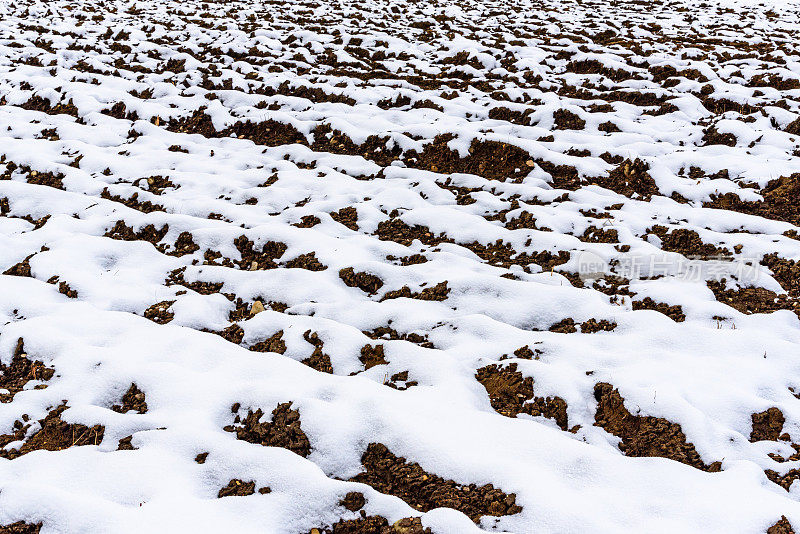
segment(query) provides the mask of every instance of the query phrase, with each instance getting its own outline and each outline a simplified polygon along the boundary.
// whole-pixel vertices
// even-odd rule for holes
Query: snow
[[[653,225],[695,230],[704,242],[731,249],[741,244],[736,262],[776,252],[782,258],[800,260],[800,242],[783,234],[798,227],[789,222],[705,207],[712,196],[734,191],[743,200],[762,200],[759,190],[775,178],[800,172],[799,139],[783,130],[800,116],[800,89],[752,88],[747,82],[763,72],[798,80],[798,3],[743,0],[657,4],[489,0],[462,2],[221,3],[0,1],[0,174],[14,164],[63,175],[63,190],[31,183],[19,167],[0,182],[0,195],[11,208],[0,220],[0,273],[29,257],[32,278],[0,274],[0,361],[8,366],[20,337],[29,356],[57,370],[51,381],[33,381],[0,408],[0,434],[11,433],[17,419],[39,420],[67,400],[63,421],[106,427],[101,443],[0,459],[0,524],[42,522],[41,532],[252,532],[303,533],[359,516],[337,504],[350,490],[365,493],[365,513],[395,520],[416,515],[434,533],[764,532],[782,516],[800,527],[799,484],[786,491],[764,475],[800,468],[800,460],[778,462],[767,455],[794,455],[789,441],[749,441],[752,414],[777,406],[786,418],[783,430],[800,443],[800,403],[789,388],[800,389],[800,319],[789,309],[746,315],[717,300],[705,281],[680,276],[680,254],[663,251]],[[633,199],[589,182],[565,199],[538,163],[518,182],[413,167],[399,160],[384,166],[360,155],[322,152],[300,143],[268,147],[244,138],[178,133],[165,126],[203,107],[218,131],[239,122],[272,120],[291,125],[311,143],[315,127],[325,123],[360,145],[376,134],[405,150],[419,151],[441,133],[455,134],[446,146],[468,158],[473,139],[506,143],[556,165],[573,165],[582,179],[606,175],[617,166],[601,159],[603,152],[644,161],[663,196]],[[369,443],[380,443],[429,472],[462,484],[489,484],[515,495],[522,512],[475,522],[451,507],[421,512],[399,498],[347,480],[362,471],[361,456]],[[617,438],[595,424],[594,386],[603,381],[618,388],[630,413],[677,422],[705,463],[722,461],[722,472],[708,473],[666,458],[624,456]],[[687,320],[677,323],[654,310],[633,310],[630,296],[615,300],[595,289],[574,287],[558,270],[578,269],[581,252],[604,263],[621,258],[674,262],[664,278],[631,280],[631,292],[682,308]],[[562,397],[573,433],[562,430],[549,418],[497,414],[475,370],[499,362],[504,354],[533,382],[537,397]],[[222,428],[232,423],[231,404],[269,411],[285,401],[298,411],[313,451],[306,459],[283,448],[246,443]],[[386,51],[385,70],[406,75],[442,72],[461,50],[473,61],[453,69],[495,88],[465,87],[451,100],[448,86],[427,89],[410,79],[359,79],[346,73],[372,68],[349,44],[356,37],[363,49]],[[613,111],[588,111],[592,102],[546,90],[587,81],[601,87],[662,93],[678,111],[648,116],[642,106],[613,101]],[[278,269],[248,271],[207,263],[206,249],[238,262],[234,240],[243,234],[259,248],[269,240],[287,244]],[[571,262],[555,267],[492,266],[462,244],[490,245],[500,239],[519,253],[569,251]],[[189,231],[200,250],[180,257],[162,253],[147,241],[123,241],[104,236],[120,220],[135,230],[168,225],[162,244]],[[421,225],[454,241],[431,246],[379,240],[375,232],[394,209],[408,226]],[[269,309],[238,322],[245,334],[240,346],[211,333],[226,328],[235,304],[221,293],[287,304],[285,312]],[[564,73],[567,62],[586,59],[642,77],[615,84],[601,74]],[[611,332],[561,334],[548,329],[564,318],[608,320],[618,325]],[[664,65],[699,70],[710,82],[687,79],[663,89],[645,69]],[[735,110],[715,115],[702,104],[703,86],[715,97],[761,107],[748,123]],[[608,29],[641,43],[641,49],[567,38],[582,29]],[[347,267],[377,275],[385,284],[374,296],[344,284],[338,273]],[[147,395],[147,414],[117,413],[111,409],[133,382]],[[272,488],[271,494],[217,499],[217,492],[234,477]],[[354,99],[355,105],[273,93],[285,82]],[[414,293],[447,280],[447,300],[380,299],[405,285]],[[322,373],[300,362],[313,352],[306,331],[318,333],[335,373]],[[616,229],[630,251],[577,239],[591,226]],[[402,333],[424,333],[433,348],[402,340],[374,340],[363,333],[387,325]],[[77,107],[79,117],[22,109],[33,95]],[[725,60],[743,43],[766,46],[774,37],[784,54]],[[505,209],[509,220],[529,211],[540,229],[510,229],[483,216]],[[164,282],[179,267],[186,281],[222,282],[220,293],[206,294]],[[358,355],[362,346],[381,343],[389,363],[366,370]],[[552,113],[567,108],[586,120],[585,130],[556,130]],[[251,352],[247,347],[283,330],[285,354]],[[532,111],[527,126],[489,118],[490,108]],[[174,319],[162,325],[142,317],[150,305],[170,300]],[[782,295],[787,293],[766,267],[757,267],[751,283]],[[326,270],[284,269],[286,261],[313,251]],[[718,132],[735,134],[736,146],[702,144],[703,132],[712,123]],[[337,223],[329,214],[350,205],[357,208],[357,232]],[[400,96],[431,101],[443,109],[379,106]],[[164,206],[146,214],[100,194],[108,193]],[[690,29],[721,41],[712,52],[681,38]],[[388,377],[405,370],[418,385],[400,392],[385,385]],[[453,191],[440,186],[450,177],[452,186],[475,188],[472,204],[459,204]],[[164,176],[175,185],[157,195],[141,178]],[[119,101],[138,116],[134,121],[102,113]],[[424,253],[427,263],[403,266],[389,259]],[[524,344],[543,351],[537,360],[512,356]],[[186,60],[183,72],[158,71],[168,59]],[[435,25],[431,38],[411,24],[423,19]],[[293,226],[308,214],[322,221],[311,228]],[[78,293],[77,299],[60,293],[56,277]],[[522,72],[545,77],[540,85],[523,83]],[[119,440],[131,434],[134,450],[117,450]],[[707,174],[697,180],[683,172],[694,165]],[[321,63],[330,51],[342,73]],[[612,214],[607,220],[584,215],[590,209]],[[132,47],[129,53],[109,48],[114,41]],[[622,131],[598,131],[609,120]],[[586,148],[589,157],[565,153]],[[433,16],[447,15],[446,29]],[[669,199],[673,190],[689,202]]]

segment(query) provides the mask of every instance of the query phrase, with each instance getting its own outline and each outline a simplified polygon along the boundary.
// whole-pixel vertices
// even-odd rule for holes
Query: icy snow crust
[[[63,421],[106,428],[101,442],[0,459],[0,525],[42,523],[41,532],[308,532],[361,516],[339,505],[349,491],[364,493],[366,514],[395,520],[417,516],[434,533],[501,532],[764,532],[783,516],[800,526],[800,486],[775,484],[764,471],[784,475],[800,467],[791,444],[800,440],[800,323],[792,308],[796,295],[759,262],[767,254],[800,260],[797,220],[704,207],[716,195],[733,192],[743,201],[760,201],[770,180],[800,172],[797,131],[800,97],[796,3],[500,1],[428,2],[88,2],[0,1],[0,273],[0,354],[8,366],[22,337],[26,356],[56,370],[48,382],[35,375],[0,410],[0,434],[12,434],[14,421],[26,421],[28,439],[51,410],[66,401]],[[790,302],[769,313],[744,313],[717,299],[705,280],[672,273],[630,281],[624,295],[576,280],[581,254],[589,252],[605,261],[680,257],[688,252],[663,252],[654,225],[696,231],[703,242],[729,251],[736,262],[755,259],[755,282],[728,277],[728,288],[763,287]],[[515,498],[519,513],[471,519],[450,507],[421,512],[395,496],[349,480],[362,471],[361,455],[374,442],[431,473],[461,484],[490,484]],[[707,472],[664,457],[626,457],[617,438],[595,422],[597,383],[613,384],[631,414],[676,422],[706,465],[721,461],[721,472]],[[537,398],[560,397],[567,405],[568,430],[543,416],[498,414],[475,374],[481,367],[512,364],[532,382]],[[289,401],[312,447],[309,456],[235,439],[231,404],[270,412]],[[482,141],[525,151],[504,177],[476,164],[467,172],[445,172],[416,158],[440,134],[439,142],[465,159]],[[649,194],[617,192],[594,180],[639,157],[657,188]],[[752,415],[776,407],[785,417],[782,440],[751,441]],[[286,244],[273,265],[245,263],[234,241],[244,234],[258,253],[267,241]],[[379,238],[379,223],[389,220],[428,227],[411,242]],[[269,494],[216,498],[232,478],[270,487]],[[147,413],[113,411],[133,382],[146,395]],[[372,291],[346,285],[339,272],[347,268],[379,277],[382,286]],[[412,296],[447,281],[445,299],[382,298],[407,285]],[[646,297],[682,309],[684,322],[632,304]],[[475,252],[500,240],[514,248],[508,263]],[[382,345],[386,361],[367,369],[359,355],[365,345]],[[552,174],[554,165],[573,166],[578,185],[565,189]],[[284,354],[247,350],[281,331]],[[334,372],[307,366],[318,338]],[[591,226],[617,232],[618,244],[582,238]],[[560,128],[553,116],[566,109],[586,122],[580,128]],[[201,131],[180,123],[202,108],[213,125]],[[292,268],[289,261],[311,251],[324,269]],[[265,128],[291,124],[300,137],[282,143]],[[617,324],[610,332],[582,333],[579,325],[591,319]],[[358,148],[374,134],[390,156],[382,158]],[[517,261],[544,251],[569,254],[568,261]],[[357,225],[348,228],[330,215],[354,206]],[[148,320],[145,311],[164,301],[172,319]],[[250,119],[262,136],[225,131]],[[178,255],[175,242],[188,231],[195,250]],[[612,97],[610,91],[652,93],[654,100]],[[532,215],[536,225],[507,228],[523,211]],[[703,137],[709,128],[734,140],[715,145]],[[128,241],[111,232],[118,220],[134,231]],[[567,317],[575,320],[576,332],[549,331]],[[241,336],[217,336],[236,322]],[[141,238],[148,224],[164,235]],[[494,111],[499,106],[518,113],[517,120]],[[27,259],[28,277],[11,269]],[[365,335],[386,326],[398,335]],[[134,450],[116,450],[128,435]],[[197,281],[219,284],[198,292]],[[513,353],[527,345],[534,358]],[[424,264],[400,260],[423,254]],[[619,131],[597,129],[610,120]]]

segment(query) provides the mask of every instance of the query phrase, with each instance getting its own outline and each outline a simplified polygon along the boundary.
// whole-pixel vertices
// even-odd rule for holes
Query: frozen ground
[[[800,3],[705,1],[349,1],[264,2],[0,0],[0,443],[0,533],[190,532],[351,533],[787,533],[800,526],[800,45]]]

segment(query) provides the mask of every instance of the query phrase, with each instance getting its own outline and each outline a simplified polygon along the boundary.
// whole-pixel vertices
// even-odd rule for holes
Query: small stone
[[[251,317],[254,316],[259,313],[265,311],[265,308],[263,304],[260,300],[255,300],[251,307],[250,314]]]

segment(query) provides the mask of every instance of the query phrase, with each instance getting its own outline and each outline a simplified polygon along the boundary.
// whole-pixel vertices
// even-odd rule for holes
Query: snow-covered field
[[[788,533],[800,526],[800,195],[800,2],[535,0],[183,1],[0,0],[0,493],[0,533],[245,532],[294,533]]]

